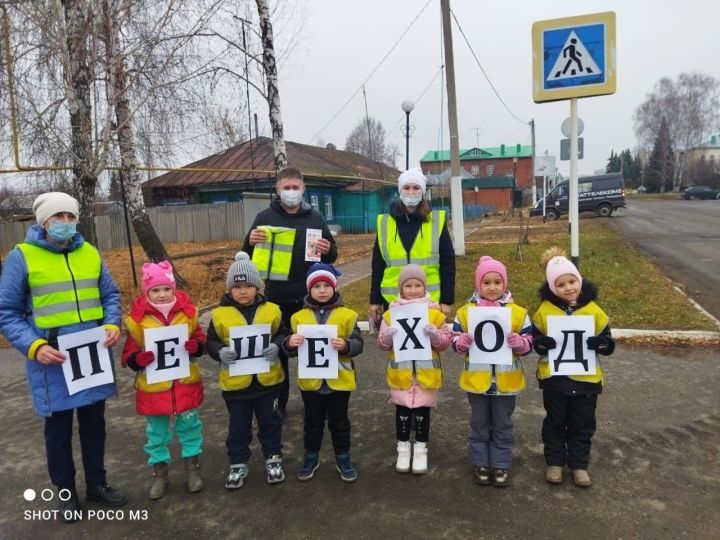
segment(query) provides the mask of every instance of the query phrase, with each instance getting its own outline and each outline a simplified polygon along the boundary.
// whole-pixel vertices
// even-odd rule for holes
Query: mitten
[[[512,332],[507,336],[507,342],[510,347],[514,353],[519,355],[524,354],[529,351],[529,347],[527,341],[521,337],[518,333]]]
[[[537,353],[543,355],[549,350],[557,347],[557,343],[555,339],[551,337],[547,336],[542,336],[534,340],[534,347]]]
[[[438,328],[432,324],[428,323],[428,324],[424,326],[423,331],[430,339],[431,344],[437,344],[441,340],[441,336],[440,332]]]
[[[386,327],[380,335],[379,337],[383,345],[389,347],[393,345],[393,335],[397,332],[397,328],[391,327]]]
[[[474,341],[473,336],[469,333],[461,333],[455,340],[455,348],[457,352],[462,353],[467,353],[471,346]]]
[[[155,359],[154,353],[151,351],[143,351],[138,353],[135,357],[135,361],[136,365],[140,368],[145,368],[152,363]]]
[[[227,347],[223,347],[218,351],[218,355],[222,364],[228,366],[234,362],[237,358],[237,353],[233,348]]]
[[[589,349],[595,351],[600,354],[606,355],[610,355],[614,351],[615,345],[613,339],[607,336],[599,335],[601,336],[592,336],[587,338],[586,342]]]
[[[276,359],[279,351],[279,347],[275,344],[271,343],[267,347],[263,349],[262,354],[266,361],[271,362]]]
[[[191,355],[196,355],[200,349],[200,345],[198,341],[194,339],[190,339],[185,342],[184,345],[185,350]]]

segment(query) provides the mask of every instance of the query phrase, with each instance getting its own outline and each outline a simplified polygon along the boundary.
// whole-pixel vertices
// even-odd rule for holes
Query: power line
[[[449,10],[459,30],[479,67],[491,88],[499,100],[508,112],[519,122],[523,124],[528,124],[529,122],[521,120],[509,107],[502,98],[485,71],[468,40],[453,11]]]
[[[341,107],[320,130],[311,137],[309,143],[310,144],[337,118],[353,99],[364,87],[364,86],[381,66],[399,44],[431,2],[433,0],[428,0],[418,13],[413,19],[393,45],[362,83]]]

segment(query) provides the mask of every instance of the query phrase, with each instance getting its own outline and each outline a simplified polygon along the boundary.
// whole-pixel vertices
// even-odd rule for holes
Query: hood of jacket
[[[400,218],[404,221],[415,222],[421,223],[420,217],[416,211],[411,212],[407,213],[400,208],[399,201],[395,201],[390,205],[388,213],[398,221]]]
[[[43,227],[38,224],[34,224],[28,229],[25,240],[26,243],[40,247],[57,253],[61,253],[65,251],[73,251],[80,247],[85,241],[81,233],[77,232],[67,246],[61,247],[49,241],[47,237],[47,232]]]
[[[155,316],[161,320],[165,320],[165,317],[149,303],[146,296],[142,295],[133,302],[130,312],[130,316],[135,322],[139,323],[145,315],[151,315]],[[197,311],[196,306],[191,301],[187,293],[181,290],[175,290],[176,301],[169,313],[167,319],[169,321],[173,319],[174,315],[181,311],[191,319]]]
[[[574,309],[578,309],[597,299],[598,289],[596,285],[588,280],[583,279],[581,291]],[[569,307],[566,303],[551,291],[547,282],[544,282],[539,291],[540,298],[543,300],[547,300],[559,308],[565,310]]]

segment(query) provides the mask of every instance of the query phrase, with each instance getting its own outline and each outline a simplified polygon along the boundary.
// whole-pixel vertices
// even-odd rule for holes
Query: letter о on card
[[[145,349],[154,353],[155,361],[146,367],[146,377],[149,384],[187,378],[190,374],[190,362],[188,353],[183,345],[188,338],[188,324],[183,324],[170,326],[144,329]]]
[[[99,326],[88,330],[58,336],[58,348],[66,357],[66,361],[62,362],[62,367],[69,394],[72,395],[86,389],[115,382],[109,352],[103,344],[106,336],[105,327]]]
[[[586,315],[578,316],[573,316],[548,316],[547,321],[548,335],[556,340],[557,347],[548,351],[548,357],[551,376],[556,375],[596,375],[597,363],[597,353],[587,348],[587,338],[595,335],[594,317]]]
[[[298,350],[298,379],[338,379],[338,352],[330,346],[330,339],[337,337],[337,325],[313,325],[299,324],[296,332],[306,338]]]
[[[396,362],[409,361],[423,361],[432,359],[432,352],[430,340],[423,330],[425,326],[429,323],[428,308],[426,304],[414,303],[390,307],[392,326],[398,330],[393,336],[393,348]]]
[[[469,350],[469,363],[475,363],[505,365],[512,365],[513,356],[512,351],[507,342],[507,337],[511,331],[511,309],[507,307],[470,307],[468,311],[468,328],[473,337],[474,341]]]

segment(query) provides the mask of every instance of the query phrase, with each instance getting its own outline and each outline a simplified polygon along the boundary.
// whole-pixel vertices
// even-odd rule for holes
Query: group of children
[[[214,310],[206,338],[199,325],[197,310],[187,295],[176,287],[171,265],[166,262],[143,265],[143,295],[134,301],[125,322],[129,333],[122,355],[122,363],[136,372],[136,409],[147,421],[145,450],[154,475],[149,495],[152,500],[164,497],[168,484],[169,444],[172,440],[170,421],[173,417],[186,468],[188,492],[196,492],[204,488],[197,457],[202,453],[202,424],[197,411],[203,400],[203,388],[197,358],[206,353],[219,363],[219,384],[229,417],[226,445],[230,468],[224,484],[227,489],[241,488],[248,473],[253,415],[257,421],[257,434],[265,461],[267,483],[275,484],[286,479],[282,464],[282,420],[278,406],[278,389],[286,377],[277,354],[281,349],[289,356],[296,356],[305,339],[298,331],[298,325],[325,324],[337,326],[337,337],[330,340],[330,346],[338,352],[338,377],[334,379],[298,379],[304,406],[304,456],[296,478],[301,481],[311,480],[319,465],[319,454],[326,420],[331,436],[337,470],[344,482],[354,482],[358,475],[350,456],[349,398],[356,385],[353,358],[363,351],[363,340],[357,326],[358,313],[342,305],[337,289],[338,271],[328,264],[313,264],[307,273],[305,307],[292,316],[290,329],[283,324],[280,309],[264,297],[258,270],[245,252],[238,252],[226,275],[227,290]],[[445,323],[445,316],[427,292],[427,279],[421,267],[409,263],[399,274],[398,296],[389,307],[411,304],[428,306],[428,324],[422,328],[432,347],[432,360],[396,361],[393,351],[393,335],[397,332],[387,309],[377,335],[378,346],[388,352],[386,379],[395,413],[397,447],[396,472],[422,474],[428,471],[428,447],[431,409],[436,407],[443,378],[439,353],[449,347],[465,357],[459,385],[467,394],[471,410],[469,448],[475,482],[482,485],[509,486],[514,440],[512,418],[517,395],[527,386],[519,358],[534,349],[540,355],[537,372],[546,414],[542,427],[547,482],[561,484],[565,465],[571,470],[574,483],[582,487],[592,484],[587,472],[592,437],[595,430],[595,406],[604,381],[599,362],[595,375],[551,376],[547,352],[559,345],[547,333],[548,316],[590,315],[595,319],[595,335],[587,339],[587,348],[608,356],[615,350],[607,316],[595,302],[597,290],[559,250],[551,249],[544,254],[546,281],[540,289],[542,302],[531,323],[527,310],[515,304],[509,290],[506,266],[489,256],[480,257],[475,276],[475,291],[470,302],[459,309],[451,331]],[[153,353],[144,349],[144,329],[187,323],[188,336],[184,346],[191,358],[190,376],[169,382],[148,384],[144,369],[155,360]],[[512,365],[469,362],[469,352],[475,338],[469,331],[469,308],[479,306],[510,308],[511,331],[506,340],[512,352]],[[230,368],[239,358],[230,338],[230,328],[253,324],[269,324],[271,336],[261,353],[270,366],[266,372],[252,375],[230,375]]]

